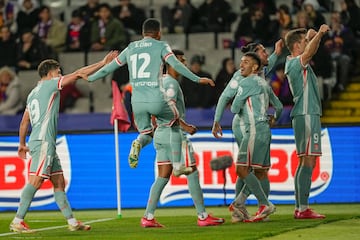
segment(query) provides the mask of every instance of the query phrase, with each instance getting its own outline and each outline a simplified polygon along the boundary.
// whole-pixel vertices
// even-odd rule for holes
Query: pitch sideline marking
[[[37,232],[50,230],[64,228],[68,226],[69,225],[60,225],[62,226],[45,227],[47,228],[31,229],[35,231],[35,233]],[[113,220],[116,218],[103,218],[105,219],[90,220],[92,221],[83,222],[86,224],[94,223],[99,222],[103,222]],[[21,233],[15,232],[10,232],[8,233],[4,233],[0,234],[0,237],[12,235],[22,234]],[[34,233],[23,233],[26,234],[28,236],[32,235]]]

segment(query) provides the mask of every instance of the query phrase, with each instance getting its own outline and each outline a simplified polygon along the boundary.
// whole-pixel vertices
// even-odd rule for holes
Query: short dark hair
[[[177,57],[178,56],[183,56],[185,55],[183,51],[178,49],[172,49],[172,53]],[[169,64],[165,62],[165,66],[163,70],[163,73],[166,73],[167,70],[170,65]]]
[[[102,3],[98,5],[97,9],[100,10],[101,8],[105,8],[111,12],[111,8],[112,9],[110,5],[107,3]]]
[[[80,10],[78,9],[76,9],[72,11],[71,16],[72,17],[74,17],[83,18],[83,16]]]
[[[184,55],[184,52],[180,50],[176,49],[173,49],[172,51],[175,56],[179,56],[180,54],[180,56]]]
[[[258,55],[254,52],[248,52],[246,53],[242,56],[251,57],[254,61],[255,59],[256,64],[258,65],[258,69],[256,70],[259,70],[261,66],[261,60]]]
[[[249,43],[245,46],[241,47],[242,54],[243,53],[252,52],[256,52],[256,48],[261,44],[257,43]]]
[[[47,74],[50,72],[48,71],[54,70],[58,68],[60,68],[60,63],[53,59],[46,59],[41,62],[38,67],[38,74],[39,74],[41,78],[47,76]]]
[[[160,25],[161,27],[160,21],[154,18],[149,18],[144,21],[142,28],[143,33],[152,33],[152,34],[156,33],[160,31]]]
[[[43,5],[39,7],[38,12],[39,14],[43,11],[45,10],[49,12],[51,12],[51,11],[50,7],[46,5]]]

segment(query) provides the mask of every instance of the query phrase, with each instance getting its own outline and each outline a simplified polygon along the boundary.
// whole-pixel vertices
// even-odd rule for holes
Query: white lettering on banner
[[[17,207],[22,190],[28,181],[28,172],[31,159],[29,155],[26,160],[22,159],[17,156],[18,143],[0,142],[0,207]],[[57,146],[57,152],[60,159],[63,170],[66,183],[65,190],[66,192],[68,190],[71,182],[71,161],[67,141],[65,136],[63,136],[58,138],[56,142]],[[53,193],[53,186],[49,180],[45,180],[41,187],[37,192],[32,202],[31,206],[34,207],[49,204],[54,202]]]
[[[232,155],[235,161],[238,152],[238,148],[235,142],[232,134],[224,134],[223,141],[215,139],[210,132],[206,134],[199,134],[189,137],[196,153],[197,167],[199,171],[199,178],[204,194],[204,198],[213,199],[224,199],[223,186],[224,180],[222,171],[212,171],[210,167],[210,160],[218,156],[227,155]],[[291,133],[291,135],[273,135],[272,138],[270,154],[271,156],[271,168],[269,171],[269,177],[271,189],[269,200],[290,201],[294,200],[294,177],[298,161],[294,137]],[[330,184],[333,172],[333,162],[331,145],[328,130],[324,129],[321,137],[323,154],[320,161],[317,159],[316,167],[313,172],[310,197],[316,196],[322,193]],[[161,196],[160,203],[165,204],[172,201],[191,198],[188,190],[186,177],[182,176],[178,178],[172,176]],[[235,196],[235,186],[236,180],[235,165],[233,164],[230,168],[226,169],[226,196],[227,200],[233,200]],[[248,199],[256,199],[253,195]],[[157,175],[157,169],[155,166],[155,175]]]

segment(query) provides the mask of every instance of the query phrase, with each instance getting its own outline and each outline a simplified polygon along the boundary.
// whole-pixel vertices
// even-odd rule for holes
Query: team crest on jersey
[[[230,84],[230,88],[235,89],[238,87],[238,83],[237,80],[231,80]]]
[[[169,96],[171,98],[175,96],[175,92],[173,88],[170,87],[170,88],[166,90],[166,94],[168,98]]]
[[[27,159],[23,159],[19,158],[17,152],[18,146],[18,142],[0,142],[0,176],[4,176],[0,178],[0,207],[17,207],[20,200],[21,191],[28,182],[28,173],[30,165],[31,156],[28,156]],[[71,182],[71,164],[69,151],[67,141],[65,135],[56,139],[56,146],[58,155],[60,159],[66,183],[65,190],[66,192],[68,190]],[[53,186],[49,180],[45,180],[41,187],[37,192],[32,202],[31,206],[34,207],[46,205],[54,202],[53,191]],[[46,170],[50,172],[50,169]]]

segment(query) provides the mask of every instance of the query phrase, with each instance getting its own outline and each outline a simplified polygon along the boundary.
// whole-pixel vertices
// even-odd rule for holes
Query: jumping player
[[[101,78],[114,71],[121,66],[127,63],[129,68],[130,80],[133,89],[132,96],[132,107],[137,128],[140,134],[132,143],[129,158],[129,165],[133,168],[137,167],[140,150],[151,142],[153,134],[153,127],[151,123],[151,116],[161,117],[164,111],[171,111],[173,115],[172,119],[168,122],[168,126],[179,125],[179,115],[175,105],[164,95],[162,76],[164,61],[175,68],[180,74],[193,81],[202,84],[208,84],[215,86],[214,82],[210,79],[206,78],[200,78],[194,74],[180,62],[175,57],[170,47],[166,42],[160,41],[161,35],[161,30],[160,21],[149,17],[143,24],[143,39],[130,43],[119,55],[116,59],[89,77],[89,81],[93,81]],[[173,152],[173,159],[174,169],[180,174],[190,170],[180,164],[180,154],[175,149]],[[169,136],[169,142],[178,142],[181,138],[180,133],[176,133]]]
[[[196,166],[196,162],[193,149],[191,143],[187,137],[185,131],[193,135],[197,130],[195,126],[187,124],[184,120],[185,116],[185,107],[183,94],[177,80],[180,75],[174,68],[167,64],[167,74],[164,78],[164,87],[166,95],[174,102],[175,102],[180,115],[180,125],[183,130],[181,134],[182,138],[182,142],[178,143],[169,143],[168,136],[170,134],[175,130],[180,131],[180,126],[173,127],[167,126],[167,121],[161,118],[157,118],[157,127],[154,134],[154,144],[156,151],[156,158],[158,169],[158,175],[151,188],[147,206],[144,216],[141,220],[141,227],[163,227],[163,225],[157,222],[154,217],[154,213],[158,203],[161,193],[168,182],[172,171],[172,155],[170,151],[172,145],[176,144],[182,146],[182,160],[185,166],[188,166],[192,168],[192,173],[187,176],[189,191],[197,211],[198,218],[197,222],[199,226],[212,226],[224,223],[224,219],[214,217],[208,214],[205,209],[202,190],[199,181],[199,174]],[[178,50],[173,50],[174,55],[184,64],[186,60],[182,51]]]

